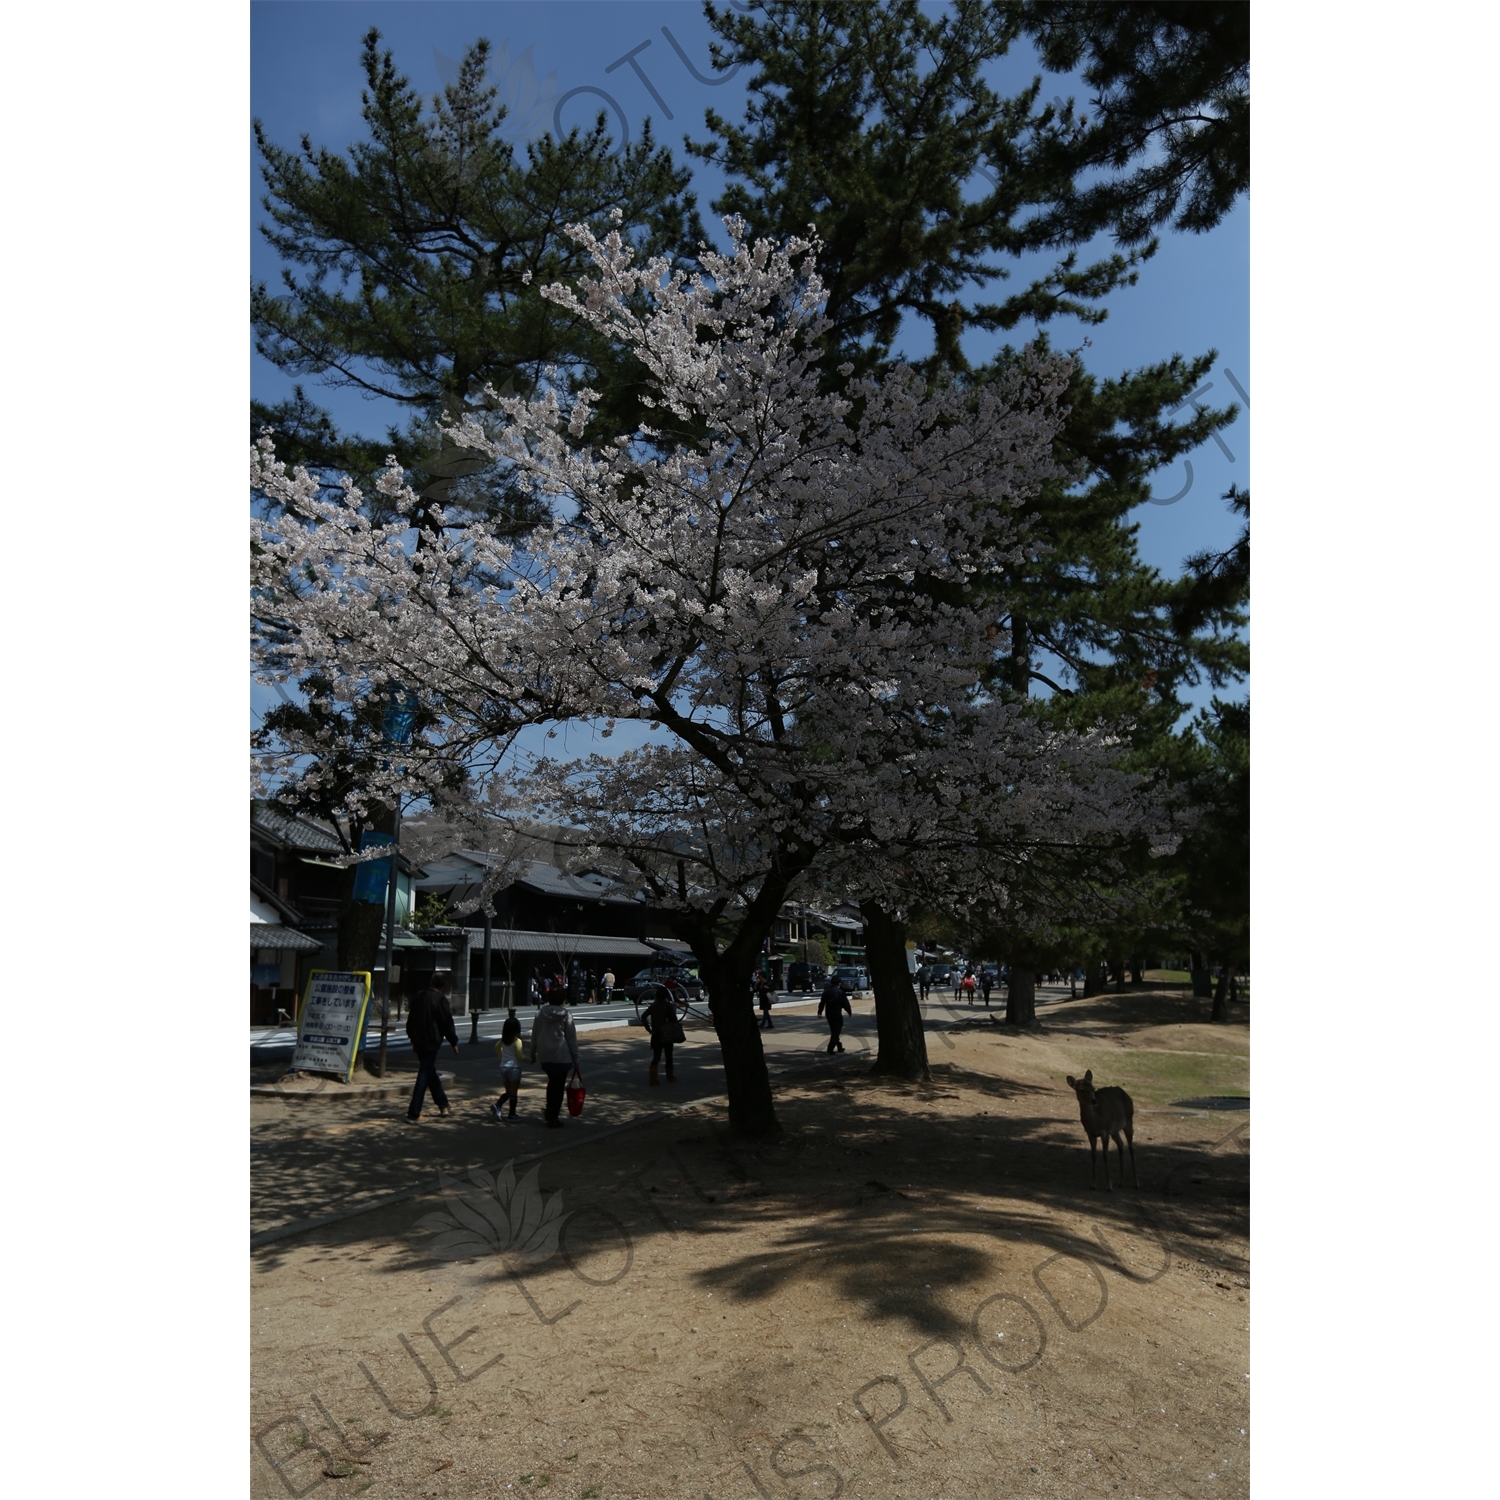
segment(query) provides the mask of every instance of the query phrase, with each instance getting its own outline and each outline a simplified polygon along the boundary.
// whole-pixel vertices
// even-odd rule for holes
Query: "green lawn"
[[[1093,1050],[1068,1048],[1080,1067],[1093,1070],[1096,1086],[1115,1085],[1125,1088],[1137,1105],[1162,1106],[1181,1099],[1219,1095],[1249,1095],[1249,1058],[1243,1055],[1181,1051],[1153,1051],[1133,1047]]]

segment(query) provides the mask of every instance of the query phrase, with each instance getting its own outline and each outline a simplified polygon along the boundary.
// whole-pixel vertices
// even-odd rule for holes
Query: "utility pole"
[[[398,801],[394,815],[387,897],[385,929],[384,968],[382,979],[381,1012],[381,1032],[377,1071],[377,1076],[384,1078],[386,1074],[389,1022],[390,993],[393,956],[399,856],[400,810]]]
[[[491,987],[492,906],[487,903],[484,918],[484,947],[482,965],[483,1005],[486,1013],[490,1007]],[[477,1012],[476,1015],[476,1029],[474,1041],[477,1040]]]
[[[394,794],[392,834],[385,921],[385,958],[381,1002],[381,1031],[377,1076],[386,1077],[389,1024],[389,1009],[399,862],[400,812],[400,791]],[[409,694],[401,693],[391,702],[384,715],[382,727],[382,736],[387,745],[398,746],[409,742],[415,716],[416,702]]]

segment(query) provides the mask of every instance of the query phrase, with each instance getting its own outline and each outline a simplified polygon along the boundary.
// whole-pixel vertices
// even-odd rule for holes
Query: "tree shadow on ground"
[[[850,1071],[828,1072],[783,1084],[778,1104],[784,1132],[773,1140],[751,1144],[732,1137],[715,1116],[655,1121],[619,1136],[546,1158],[540,1180],[547,1194],[561,1189],[577,1222],[567,1252],[573,1265],[623,1234],[635,1259],[659,1237],[687,1243],[700,1263],[690,1274],[691,1285],[742,1301],[764,1301],[794,1277],[861,1306],[867,1319],[897,1322],[926,1337],[957,1335],[961,1320],[944,1306],[1006,1269],[1029,1275],[1038,1257],[1059,1256],[1151,1281],[1176,1254],[1246,1274],[1249,1224],[1248,1121],[1215,1120],[1198,1140],[1171,1139],[1136,1130],[1141,1187],[1120,1187],[1114,1151],[1109,1154],[1114,1191],[1089,1186],[1088,1148],[1070,1093],[954,1068],[927,1085],[900,1084]],[[371,1271],[391,1275],[441,1266],[415,1225],[443,1204],[435,1194],[344,1220],[293,1240],[335,1260],[371,1260]],[[324,1170],[355,1172],[362,1149],[351,1134],[326,1138]],[[465,1274],[497,1282],[521,1270],[499,1255],[465,1259]],[[253,1255],[260,1271],[280,1265],[290,1246],[284,1240]],[[539,1286],[561,1263],[525,1271]]]

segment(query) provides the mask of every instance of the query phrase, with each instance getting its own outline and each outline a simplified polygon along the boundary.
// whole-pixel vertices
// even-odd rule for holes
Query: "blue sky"
[[[703,109],[739,118],[748,71],[712,87],[693,75],[709,75],[709,29],[695,0],[504,0],[500,3],[370,3],[366,0],[259,0],[251,6],[251,107],[275,141],[291,147],[306,133],[315,145],[340,148],[361,137],[359,49],[368,27],[378,26],[399,67],[424,94],[443,87],[442,59],[457,59],[481,35],[511,60],[504,91],[511,102],[531,103],[530,129],[589,125],[600,107],[637,137],[645,117],[680,160],[684,133],[703,140]],[[1055,348],[1072,348],[1091,339],[1084,357],[1089,370],[1106,377],[1172,355],[1219,351],[1202,399],[1214,406],[1236,403],[1242,410],[1233,425],[1189,456],[1189,461],[1159,475],[1152,492],[1172,504],[1142,505],[1137,514],[1142,557],[1170,574],[1191,551],[1228,545],[1238,529],[1219,498],[1231,483],[1249,485],[1249,391],[1249,206],[1243,199],[1234,212],[1209,235],[1167,234],[1135,286],[1112,294],[1107,322],[1089,329],[1067,318],[1048,327]],[[377,434],[400,418],[389,404],[305,381],[311,395],[348,428]],[[290,394],[293,381],[252,352],[252,392],[259,400],[276,401]],[[994,65],[994,82],[1017,90],[1040,70],[1028,46]],[[274,283],[280,274],[277,258],[257,233],[252,248],[252,276]],[[705,223],[722,178],[696,163],[695,186]],[[1043,97],[1088,98],[1079,80],[1044,74]],[[251,141],[252,223],[260,222],[262,186]],[[902,347],[913,356],[924,353],[926,327],[918,326]],[[967,338],[965,350],[976,361],[989,353],[984,335]],[[257,686],[253,704],[258,710],[274,700]],[[1008,336],[1023,343],[1024,328]]]

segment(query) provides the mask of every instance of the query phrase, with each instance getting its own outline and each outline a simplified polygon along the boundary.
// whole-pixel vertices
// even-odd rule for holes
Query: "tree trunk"
[[[353,894],[362,866],[357,864],[345,871],[338,920],[338,962],[340,969],[349,972],[373,972],[379,959],[387,902],[387,889],[382,885],[376,898],[356,901]],[[376,814],[372,822],[372,831],[392,835],[395,827],[394,811],[387,809]]]
[[[1088,998],[1098,994],[1105,986],[1102,961],[1090,961],[1085,967],[1083,997]]]
[[[1226,962],[1221,965],[1220,974],[1214,990],[1211,1014],[1211,1022],[1220,1022],[1228,1020],[1228,1008],[1227,1004],[1230,964]]]
[[[1125,960],[1121,957],[1117,957],[1110,962],[1115,982],[1115,989],[1117,993],[1123,993],[1126,988],[1127,977]]]
[[[1144,985],[1143,963],[1138,957],[1130,959],[1131,978],[1132,984],[1138,987]]]
[[[734,1131],[751,1136],[773,1135],[778,1129],[761,1035],[749,993],[754,961],[732,962],[724,955],[705,965],[703,954],[698,954],[701,974],[711,989],[709,1007],[713,1017],[724,1064],[730,1126]]]
[[[1035,977],[1029,961],[1023,963],[1011,958],[1009,966],[1009,979],[1007,987],[1006,1025],[1031,1026],[1036,1024],[1035,1003]]]
[[[872,1074],[924,1081],[931,1079],[920,1007],[907,964],[904,923],[887,912],[875,902],[866,901],[860,907],[865,927],[867,960],[875,997],[878,1051]]]
[[[757,1023],[750,987],[765,936],[770,932],[777,906],[772,904],[769,917],[759,922],[746,921],[724,952],[719,952],[711,917],[695,913],[682,916],[672,922],[677,935],[689,944],[698,962],[700,976],[708,989],[710,1010],[721,1049],[731,1129],[747,1136],[764,1137],[778,1131],[761,1033]]]
[[[345,972],[372,972],[376,966],[380,950],[380,942],[384,919],[384,902],[378,905],[368,901],[355,901],[352,896],[353,881],[358,866],[348,872],[347,888],[340,906],[338,925],[338,965]]]

